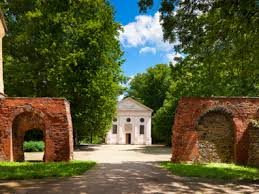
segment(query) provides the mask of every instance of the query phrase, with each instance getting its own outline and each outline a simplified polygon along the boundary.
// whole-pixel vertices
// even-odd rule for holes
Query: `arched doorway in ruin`
[[[44,161],[45,139],[44,141],[45,137],[44,130],[40,129],[30,129],[25,131],[24,136],[23,150],[24,152],[24,160],[27,161]]]
[[[47,147],[45,139],[45,126],[43,118],[37,113],[33,112],[23,112],[14,118],[12,125],[12,139],[13,157],[13,161],[17,161],[20,162],[25,160],[23,148],[24,140],[24,139],[26,132],[37,129],[38,130],[42,130],[43,138],[43,139],[45,143],[45,148],[43,160],[44,160],[46,151],[46,147]]]
[[[216,162],[220,163],[222,162],[226,163],[230,163],[234,162],[234,150],[235,132],[231,114],[229,111],[223,108],[218,108],[207,111],[199,118],[196,128],[197,130],[198,139],[199,155],[198,162]]]

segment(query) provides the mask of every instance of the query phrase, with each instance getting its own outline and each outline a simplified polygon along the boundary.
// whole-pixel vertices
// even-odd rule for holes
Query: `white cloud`
[[[125,87],[129,87],[129,85],[132,80],[135,76],[136,75],[130,75],[132,76],[128,76],[128,78],[127,82],[123,83],[120,83],[121,86]]]
[[[120,101],[126,96],[123,94],[118,96],[118,101]]]
[[[163,34],[162,27],[159,20],[160,15],[158,11],[154,16],[140,15],[135,17],[135,21],[128,24],[124,26],[124,32],[120,33],[119,39],[121,43],[124,47],[152,47],[156,49],[156,51],[165,51],[167,52],[173,49],[173,45],[163,41]]]
[[[156,54],[156,48],[152,47],[144,47],[140,49],[139,53],[142,54],[147,53],[151,53]]]

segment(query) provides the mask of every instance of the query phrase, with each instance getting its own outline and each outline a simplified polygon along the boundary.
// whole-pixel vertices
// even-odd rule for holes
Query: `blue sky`
[[[124,28],[124,32],[121,33],[120,38],[121,46],[123,51],[125,52],[124,57],[126,61],[122,67],[126,76],[133,76],[137,74],[145,71],[146,69],[159,63],[168,63],[175,56],[173,53],[173,46],[167,43],[164,43],[162,39],[162,31],[161,26],[159,22],[159,15],[158,11],[160,0],[155,0],[155,6],[144,15],[139,13],[138,5],[137,4],[138,0],[110,0],[110,2],[114,8],[116,13],[115,16],[116,21],[121,23]]]

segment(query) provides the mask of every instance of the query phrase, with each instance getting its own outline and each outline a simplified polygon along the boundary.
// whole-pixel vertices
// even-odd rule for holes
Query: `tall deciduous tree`
[[[217,0],[161,0],[160,17],[164,35],[164,39],[172,43],[177,44],[174,49],[185,57],[172,67],[172,83],[163,108],[157,112],[156,117],[161,121],[165,119],[163,123],[169,123],[167,128],[171,128],[170,123],[164,115],[168,115],[174,112],[177,102],[181,96],[259,96],[259,90],[259,13],[254,0],[231,0],[227,1]],[[145,11],[153,5],[153,0],[139,0],[140,11]]]
[[[215,0],[162,0],[160,11],[161,15],[160,17],[164,35],[164,39],[174,43],[177,38],[179,44],[175,46],[175,50],[187,56],[178,68],[187,68],[182,66],[187,65],[193,77],[200,76],[207,82],[200,82],[207,90],[204,95],[216,95],[220,94],[227,95],[259,95],[259,40],[259,13],[254,0],[231,0],[227,1]],[[153,0],[139,0],[141,11],[146,11],[152,4]]]
[[[114,21],[114,15],[113,10],[107,0],[64,0],[60,1],[30,0],[16,0],[10,1],[4,0],[0,5],[4,9],[8,25],[9,31],[4,41],[5,63],[5,77],[6,93],[11,96],[35,96],[66,97],[71,103],[74,131],[78,133],[79,139],[82,139],[89,134],[103,136],[110,125],[114,113],[116,109],[117,97],[121,90],[119,84],[124,78],[121,74],[122,54],[119,43],[117,38],[120,25]]]

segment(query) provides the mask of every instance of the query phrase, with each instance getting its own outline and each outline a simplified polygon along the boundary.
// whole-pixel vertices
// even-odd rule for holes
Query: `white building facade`
[[[3,97],[4,95],[4,88],[3,71],[3,66],[2,49],[2,40],[5,35],[5,33],[7,30],[6,24],[4,19],[4,15],[1,9],[0,10],[0,97]]]
[[[153,110],[138,102],[132,98],[128,97],[119,102],[117,110],[117,116],[113,119],[113,123],[112,127],[107,134],[106,139],[106,144],[133,144],[150,145],[152,144],[151,131],[151,122],[152,114]]]

